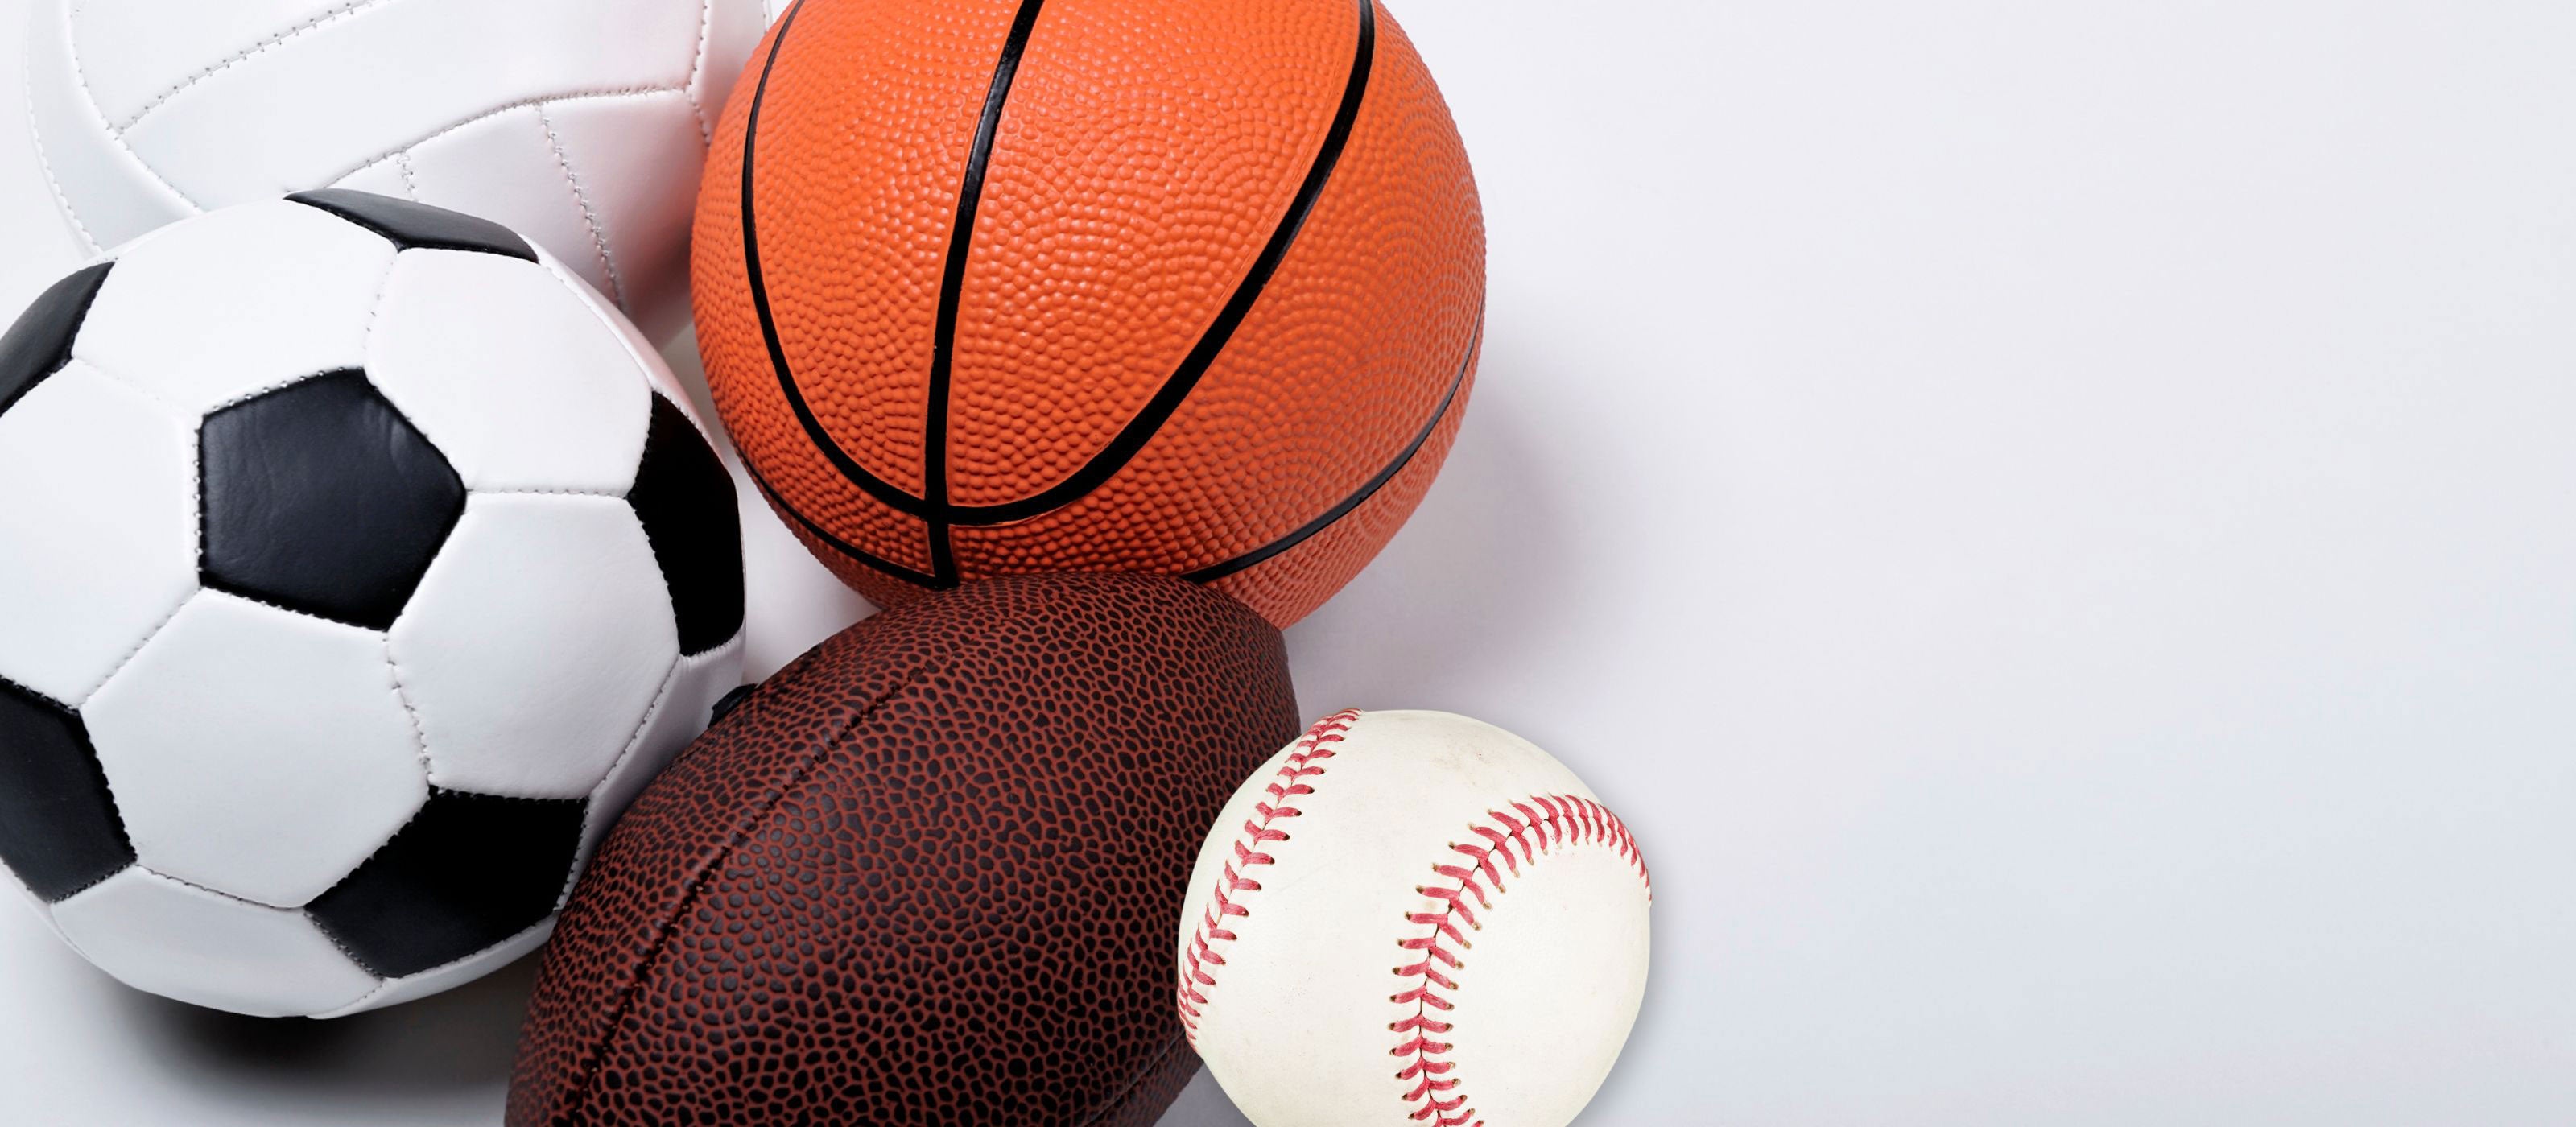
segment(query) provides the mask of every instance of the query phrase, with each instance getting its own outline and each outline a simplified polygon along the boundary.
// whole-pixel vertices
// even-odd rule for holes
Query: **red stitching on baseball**
[[[1237,934],[1223,926],[1230,918],[1250,916],[1238,897],[1241,893],[1261,890],[1261,884],[1245,875],[1254,867],[1274,864],[1273,856],[1261,850],[1290,836],[1272,823],[1302,815],[1291,801],[1314,792],[1306,780],[1326,773],[1320,762],[1335,755],[1328,745],[1342,741],[1349,725],[1361,715],[1356,709],[1338,712],[1319,721],[1300,738],[1288,758],[1266,787],[1269,799],[1255,804],[1255,816],[1244,823],[1243,836],[1233,843],[1233,859],[1225,865],[1203,917],[1184,953],[1178,978],[1177,1007],[1188,1037],[1194,1046],[1199,1018],[1207,999],[1204,991],[1217,985],[1210,968],[1225,966],[1225,960],[1213,944],[1234,942]]]
[[[1492,896],[1505,892],[1505,882],[1555,846],[1607,845],[1634,866],[1652,901],[1651,876],[1628,828],[1616,815],[1592,800],[1567,795],[1543,795],[1510,804],[1511,811],[1487,811],[1491,824],[1471,824],[1470,831],[1485,844],[1453,843],[1448,847],[1469,862],[1436,864],[1432,868],[1449,885],[1421,887],[1418,892],[1444,905],[1439,910],[1407,914],[1407,922],[1429,928],[1422,936],[1398,939],[1399,948],[1418,955],[1421,961],[1394,968],[1410,987],[1391,996],[1391,1003],[1412,1008],[1412,1014],[1389,1025],[1402,1040],[1389,1055],[1413,1058],[1397,1079],[1418,1082],[1403,1098],[1418,1106],[1408,1118],[1437,1127],[1483,1127],[1454,1073],[1458,1062],[1445,1059],[1455,1045],[1431,1039],[1449,1033],[1456,1023],[1439,1020],[1431,1011],[1450,1011],[1455,1005],[1439,992],[1458,989],[1450,973],[1464,967],[1455,951],[1473,947],[1462,929],[1480,930],[1477,911],[1492,909]]]

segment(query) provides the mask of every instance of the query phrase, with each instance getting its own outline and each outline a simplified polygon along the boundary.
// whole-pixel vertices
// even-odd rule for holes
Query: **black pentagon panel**
[[[65,898],[131,865],[135,858],[102,769],[94,755],[83,724],[72,710],[0,679],[0,857],[37,896],[50,903]]]
[[[485,219],[413,201],[348,189],[322,189],[291,194],[288,199],[322,210],[387,237],[401,249],[443,249],[496,254],[535,262],[538,258],[528,242],[507,227]]]
[[[427,804],[387,844],[340,883],[307,905],[307,914],[373,974],[393,978],[431,969],[482,951],[542,921],[552,911],[570,873],[582,833],[585,804],[582,800],[506,798],[433,788]]]
[[[463,511],[467,491],[451,464],[357,371],[317,376],[216,411],[205,418],[201,434],[203,548],[200,571],[207,586],[338,621],[380,630],[391,626]]]
[[[672,595],[683,653],[693,655],[717,648],[740,631],[746,611],[740,523],[733,483],[710,445],[676,406],[656,393],[641,465],[629,496]]]
[[[74,338],[94,298],[104,282],[114,262],[103,262],[82,268],[56,282],[38,295],[0,339],[0,415],[5,413],[34,386],[67,364]]]

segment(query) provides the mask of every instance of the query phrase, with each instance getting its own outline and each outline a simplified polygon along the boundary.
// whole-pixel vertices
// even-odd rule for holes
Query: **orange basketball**
[[[1481,337],[1484,279],[1482,216],[1467,157],[1434,81],[1398,27],[1372,0],[798,0],[756,52],[717,129],[696,217],[693,280],[698,337],[716,404],[767,497],[827,565],[879,603],[1002,573],[1114,570],[1175,574],[1216,586],[1283,626],[1307,614],[1358,572],[1414,509],[1447,453],[1469,392]]]

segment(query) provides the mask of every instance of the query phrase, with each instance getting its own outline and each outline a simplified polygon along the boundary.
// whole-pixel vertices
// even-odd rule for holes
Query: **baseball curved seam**
[[[1177,977],[1177,1009],[1189,1042],[1195,1046],[1199,1020],[1209,1000],[1206,993],[1218,984],[1212,970],[1226,963],[1216,944],[1234,942],[1239,936],[1225,925],[1232,918],[1249,917],[1249,909],[1237,899],[1241,893],[1261,890],[1261,884],[1245,875],[1253,868],[1275,864],[1275,859],[1263,850],[1274,843],[1289,841],[1289,834],[1273,823],[1303,815],[1300,809],[1288,804],[1315,791],[1305,780],[1327,773],[1317,762],[1335,756],[1329,745],[1343,741],[1347,728],[1361,716],[1360,710],[1347,709],[1327,717],[1310,727],[1266,786],[1268,801],[1258,802],[1232,847],[1233,859],[1225,863],[1189,944],[1183,949]]]
[[[1421,935],[1397,940],[1397,946],[1421,959],[1393,970],[1409,987],[1391,996],[1390,1002],[1412,1011],[1388,1026],[1402,1040],[1389,1055],[1409,1059],[1395,1078],[1416,1083],[1402,1098],[1414,1107],[1408,1118],[1438,1127],[1484,1127],[1459,1086],[1458,1062],[1448,1058],[1455,1044],[1431,1039],[1451,1032],[1456,1024],[1433,1015],[1455,1007],[1440,991],[1455,991],[1459,983],[1449,975],[1464,967],[1456,952],[1473,946],[1465,932],[1482,928],[1475,913],[1493,908],[1492,896],[1505,892],[1505,875],[1518,879],[1522,865],[1533,864],[1554,847],[1606,846],[1634,866],[1651,902],[1651,877],[1629,830],[1619,818],[1596,801],[1569,795],[1536,795],[1510,804],[1511,811],[1488,810],[1485,821],[1468,827],[1484,844],[1449,843],[1464,862],[1436,863],[1431,867],[1448,884],[1418,888],[1419,893],[1445,905],[1437,910],[1408,913],[1407,923],[1428,928]]]

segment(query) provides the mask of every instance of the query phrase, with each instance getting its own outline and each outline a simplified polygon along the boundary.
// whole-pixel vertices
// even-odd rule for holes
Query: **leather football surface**
[[[801,0],[756,50],[715,133],[696,219],[692,272],[699,339],[715,401],[758,483],[818,558],[880,604],[991,575],[1090,570],[1177,574],[1226,590],[1282,626],[1305,615],[1355,575],[1409,516],[1447,453],[1471,389],[1483,318],[1484,248],[1480,205],[1464,149],[1432,78],[1398,26],[1373,0],[1194,5],[1148,0]]]
[[[542,968],[522,1039],[507,1115],[513,1125],[909,1123],[1150,1126],[1199,1067],[1170,1004],[1169,936],[1202,834],[1237,785],[1300,727],[1279,632],[1238,603],[1188,583],[1160,577],[1058,575],[977,582],[885,611],[807,653],[725,715],[634,802],[576,887]]]

